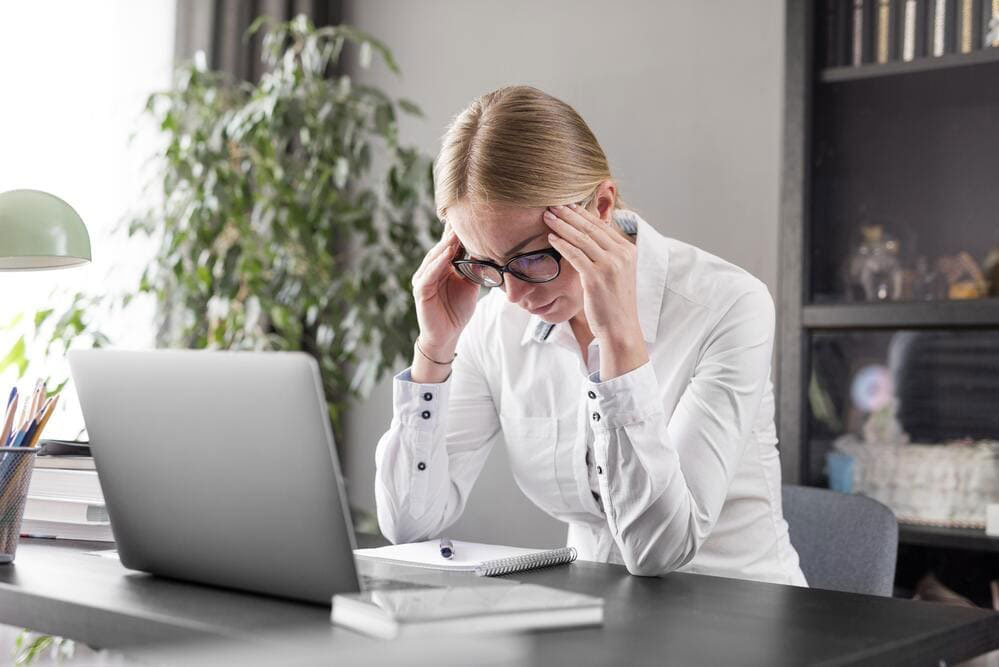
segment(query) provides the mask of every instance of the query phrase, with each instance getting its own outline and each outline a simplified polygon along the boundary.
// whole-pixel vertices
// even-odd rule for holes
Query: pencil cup
[[[34,463],[34,456],[39,449],[32,447],[0,447],[0,564],[13,562],[18,543],[27,492]]]

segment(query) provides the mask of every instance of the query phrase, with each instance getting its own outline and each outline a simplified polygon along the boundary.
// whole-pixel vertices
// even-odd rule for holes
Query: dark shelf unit
[[[808,330],[829,329],[881,329],[904,328],[939,328],[942,324],[949,328],[999,328],[999,299],[979,299],[964,301],[908,302],[806,305],[802,309],[802,326]]]
[[[911,524],[899,524],[899,542],[903,544],[951,548],[984,552],[999,553],[999,537],[990,536],[985,534],[984,530],[940,527]]]
[[[987,65],[999,62],[999,47],[966,53],[949,54],[938,57],[923,57],[907,62],[894,62],[856,66],[824,68],[819,75],[819,81],[823,83],[847,82],[856,80],[913,74],[923,72]]]
[[[815,177],[827,146],[816,146],[816,133],[832,113],[861,106],[868,97],[873,108],[889,108],[894,98],[910,99],[926,108],[901,119],[910,135],[924,129],[912,121],[925,112],[926,127],[940,129],[939,145],[952,147],[934,154],[927,166],[943,177],[933,184],[943,192],[955,187],[957,177],[969,173],[999,183],[999,141],[988,118],[999,115],[999,62],[999,48],[854,67],[820,67],[818,36],[824,5],[814,0],[789,0],[785,4],[785,74],[780,216],[777,420],[784,480],[789,483],[809,483],[817,465],[809,458],[808,405],[812,334],[833,331],[888,331],[902,329],[999,330],[999,300],[843,303],[824,297],[830,286],[817,284],[816,274],[828,274],[833,266],[820,255],[812,256],[812,245],[818,223],[836,223],[835,214],[816,221],[817,213],[845,205],[835,196],[870,197],[872,190],[817,187]],[[943,528],[907,524],[900,526],[900,543],[930,548],[947,548],[983,553],[999,552],[999,540],[979,530]],[[835,141],[877,141],[876,160],[895,151],[911,164],[913,160],[897,136],[875,136],[858,121],[837,130]],[[956,147],[946,142],[973,140],[965,134],[971,124],[984,136],[976,137],[993,157],[990,168],[979,152],[967,171],[956,168],[952,157],[971,143]],[[983,189],[973,205],[998,211],[999,186]],[[890,183],[878,205],[897,205],[903,186]],[[901,217],[919,216],[923,204],[917,192]],[[968,244],[968,238],[955,238],[946,253]],[[850,164],[859,171],[875,169],[867,164]],[[973,186],[978,189],[989,180],[979,180]]]

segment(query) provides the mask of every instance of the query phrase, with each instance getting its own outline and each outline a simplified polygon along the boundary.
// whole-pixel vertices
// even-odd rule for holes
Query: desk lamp
[[[21,189],[0,193],[0,271],[29,271],[72,267],[81,265],[91,261],[91,245],[87,230],[81,218],[71,206],[56,196],[37,190]]]

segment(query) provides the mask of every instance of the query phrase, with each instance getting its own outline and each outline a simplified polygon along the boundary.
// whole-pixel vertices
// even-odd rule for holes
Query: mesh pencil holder
[[[0,564],[11,563],[14,559],[17,547],[28,488],[34,463],[34,457],[39,448],[27,447],[0,447]]]

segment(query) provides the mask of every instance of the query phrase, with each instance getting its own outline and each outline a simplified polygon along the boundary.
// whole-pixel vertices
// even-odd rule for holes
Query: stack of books
[[[41,448],[36,460],[29,486],[21,530],[22,535],[37,537],[113,542],[111,527],[102,492],[93,460],[85,443],[74,443],[48,440],[41,443]]]

